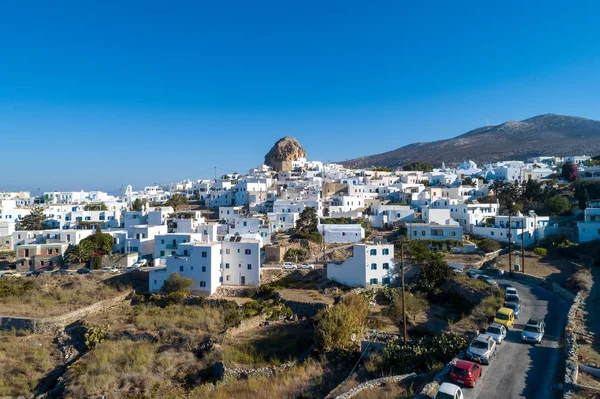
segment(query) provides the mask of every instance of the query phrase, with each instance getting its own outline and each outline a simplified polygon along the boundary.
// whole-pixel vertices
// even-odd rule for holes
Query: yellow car
[[[498,310],[494,319],[494,322],[503,325],[508,329],[510,329],[514,324],[514,319],[515,321],[513,309],[503,307]]]

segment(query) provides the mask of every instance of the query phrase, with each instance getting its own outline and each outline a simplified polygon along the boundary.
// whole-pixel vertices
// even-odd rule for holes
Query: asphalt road
[[[515,326],[509,331],[505,342],[498,346],[497,355],[489,366],[483,366],[483,375],[476,383],[474,388],[463,388],[465,399],[510,399],[514,398],[541,399],[548,399],[561,397],[562,393],[553,391],[552,387],[556,382],[557,371],[565,360],[559,344],[569,307],[567,303],[557,295],[538,286],[530,286],[510,279],[494,278],[499,282],[508,282],[518,290],[521,301],[521,311]],[[534,345],[523,343],[520,338],[522,327],[530,317],[544,318],[546,325],[546,332],[542,344]]]

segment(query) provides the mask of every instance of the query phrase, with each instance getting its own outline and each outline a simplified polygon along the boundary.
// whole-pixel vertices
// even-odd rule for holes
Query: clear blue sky
[[[453,2],[449,1],[188,1],[6,1],[0,3],[0,130],[3,169],[0,189],[52,190],[115,189],[124,184],[141,185],[214,175],[211,169],[244,171],[259,164],[273,143],[284,135],[296,136],[313,160],[342,160],[391,150],[412,142],[448,138],[478,127],[550,112],[600,119],[600,4],[596,1],[569,3],[562,1]]]

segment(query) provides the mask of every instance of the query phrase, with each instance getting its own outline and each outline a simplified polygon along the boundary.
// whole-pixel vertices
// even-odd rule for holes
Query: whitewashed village
[[[37,383],[39,390],[72,397],[138,395],[142,397],[235,397],[235,387],[255,378],[276,388],[278,397],[351,397],[373,387],[369,381],[382,375],[400,375],[414,397],[432,397],[447,377],[433,378],[454,355],[480,360],[466,348],[477,333],[496,328],[504,337],[520,311],[535,318],[518,300],[506,309],[507,298],[495,279],[511,278],[509,287],[542,286],[570,300],[587,288],[586,262],[594,264],[595,255],[583,247],[600,239],[600,165],[597,157],[575,154],[566,157],[542,156],[520,161],[509,160],[479,165],[469,160],[453,166],[414,162],[395,168],[355,168],[313,160],[293,137],[284,137],[268,152],[262,164],[250,170],[199,178],[142,187],[124,186],[119,194],[98,191],[0,192],[0,256],[4,259],[0,281],[4,290],[13,290],[0,318],[3,327],[30,330],[47,348],[54,367],[64,367],[61,377]],[[94,378],[93,353],[123,346],[144,352],[150,363],[135,373],[148,376],[158,367],[155,377],[142,381],[127,372],[97,386],[86,379]],[[436,348],[441,338],[453,340],[448,353],[436,356],[436,365],[417,360],[410,364],[402,363],[406,354],[396,342],[407,340]],[[44,292],[59,304],[67,291],[84,282],[91,285],[65,308],[53,309],[49,302],[21,301],[18,293]],[[316,350],[353,353],[351,362],[334,357],[311,358]],[[301,387],[282,382],[282,375],[303,368]],[[36,388],[26,381],[6,393]],[[323,373],[337,374],[325,383],[315,381]],[[67,343],[78,334],[85,344]],[[553,334],[561,334],[562,321],[555,324]],[[503,308],[510,312],[510,321],[501,319]],[[113,352],[110,362],[125,361]],[[568,311],[561,302],[561,321]],[[48,338],[48,329],[61,332]],[[514,344],[512,357],[522,346]],[[356,305],[357,298],[365,299],[364,305]]]

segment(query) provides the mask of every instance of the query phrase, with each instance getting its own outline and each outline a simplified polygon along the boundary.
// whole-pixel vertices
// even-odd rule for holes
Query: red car
[[[450,378],[452,383],[464,384],[465,386],[472,387],[474,386],[476,381],[481,375],[482,367],[479,365],[473,362],[465,360],[459,360],[455,365],[452,370],[450,374]]]

